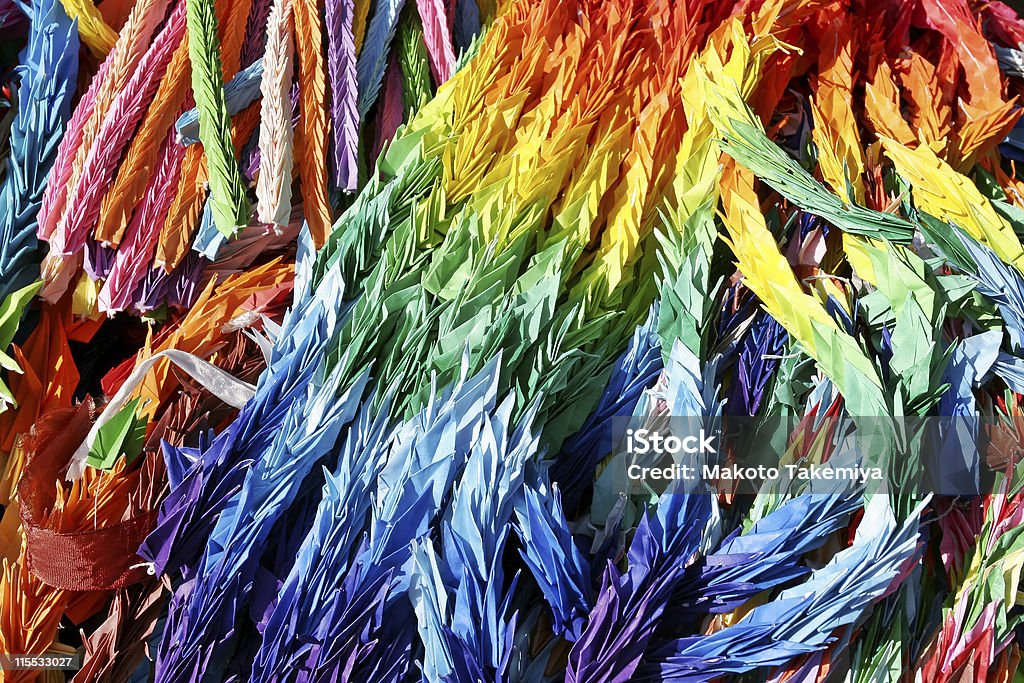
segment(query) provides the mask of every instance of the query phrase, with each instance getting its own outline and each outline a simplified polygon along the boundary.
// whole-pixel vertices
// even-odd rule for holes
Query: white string
[[[152,576],[156,576],[155,565],[153,562],[142,562],[129,566],[129,570],[141,567],[145,568],[148,575]]]
[[[71,458],[66,477],[70,481],[78,479],[84,474],[85,466],[88,455],[101,427],[116,415],[126,404],[151,367],[162,358],[168,359],[184,371],[215,396],[230,406],[240,409],[255,393],[255,387],[239,379],[210,363],[192,354],[174,349],[169,349],[153,355],[140,363],[106,405],[82,443]]]

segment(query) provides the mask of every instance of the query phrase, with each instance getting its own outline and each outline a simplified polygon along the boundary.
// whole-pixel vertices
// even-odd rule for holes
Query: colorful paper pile
[[[1023,681],[1024,450],[1024,132],[1024,19],[1006,3],[962,0],[375,0],[13,0],[0,6],[4,114],[0,219],[0,655],[72,655],[75,681],[567,681]],[[705,473],[657,485],[623,485],[633,460],[624,431],[670,425],[746,431],[740,444],[714,456],[732,466],[766,443],[801,477],[724,488]],[[2,662],[2,681],[64,680],[64,673]],[[808,477],[822,468],[880,472],[872,481]]]

